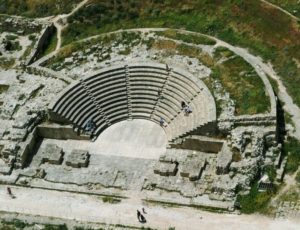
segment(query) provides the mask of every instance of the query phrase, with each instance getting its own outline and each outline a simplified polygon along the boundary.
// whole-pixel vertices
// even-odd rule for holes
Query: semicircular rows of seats
[[[174,140],[216,120],[216,111],[214,99],[203,82],[190,74],[176,68],[170,68],[166,65],[154,63],[137,63],[134,64],[110,67],[80,80],[69,86],[53,104],[49,108],[52,114],[67,120],[79,127],[83,128],[89,119],[93,119],[97,127],[95,134],[98,135],[105,129],[111,125],[122,120],[139,119],[147,119],[158,123],[162,117],[165,121],[165,129],[169,141]],[[186,117],[182,110],[181,105],[182,100],[192,109],[192,113]]]

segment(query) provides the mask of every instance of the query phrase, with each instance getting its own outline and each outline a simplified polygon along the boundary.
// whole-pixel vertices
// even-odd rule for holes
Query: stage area
[[[88,150],[90,154],[112,155],[125,157],[149,159],[158,159],[161,154],[165,151],[167,143],[167,138],[164,130],[156,123],[146,120],[135,119],[130,121],[123,121],[115,124],[108,128],[103,132],[101,134],[95,142],[88,141],[68,140],[44,139],[41,147],[45,146],[48,143],[54,143],[63,148],[65,152],[70,152],[74,149],[81,149]]]

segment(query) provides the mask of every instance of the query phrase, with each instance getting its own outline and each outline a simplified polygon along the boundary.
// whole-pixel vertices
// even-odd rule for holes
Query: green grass
[[[298,171],[298,172],[295,179],[296,179],[297,182],[300,186],[300,171]]]
[[[121,200],[114,197],[108,196],[104,196],[103,198],[102,196],[102,200],[104,203],[117,204],[115,203],[120,203],[121,201]]]
[[[46,65],[51,67],[53,64],[62,62],[66,58],[71,56],[73,52],[77,52],[78,51],[87,49],[96,44],[103,46],[110,47],[114,42],[116,46],[119,44],[123,44],[126,48],[124,52],[121,54],[126,54],[130,51],[130,47],[132,47],[136,45],[141,42],[141,38],[140,33],[136,32],[123,32],[121,33],[114,33],[101,36],[82,42],[75,42],[63,47],[57,55],[46,63]],[[110,49],[107,51],[110,52]]]
[[[274,182],[276,177],[276,168],[275,170],[274,166],[266,166],[264,169],[266,174],[267,174],[271,182]]]
[[[210,93],[211,91],[215,100],[216,106],[216,110],[217,116],[218,118],[221,114],[222,110],[221,104],[222,106],[222,102],[221,100],[217,100],[217,99],[214,93],[215,89],[215,85],[212,78],[208,77],[208,78],[203,79],[203,81],[206,85],[210,91]]]
[[[6,32],[15,33],[15,34],[19,31],[23,31],[24,33],[24,35],[29,35],[34,33],[38,33],[41,31],[42,27],[40,24],[34,24],[36,25],[31,24],[31,26],[26,26],[31,23],[32,20],[24,19],[20,19],[24,22],[25,26],[23,25],[21,26],[18,24],[14,26],[12,26],[12,24],[8,22],[5,21],[10,18],[12,17],[5,15],[0,15],[0,23],[2,24],[0,27],[0,32]],[[1,6],[1,0],[0,1],[0,8]],[[28,24],[26,23],[27,21],[28,23]]]
[[[25,229],[23,228],[28,227],[32,226],[32,225],[25,222],[17,219],[14,219],[10,221],[2,220],[2,221],[0,220],[2,224],[8,225],[7,226],[6,225],[7,229]]]
[[[68,228],[65,224],[59,225],[54,225],[46,224],[44,228],[42,229],[45,230],[68,230]]]
[[[0,94],[1,94],[7,91],[9,87],[8,85],[1,85],[0,83]]]
[[[296,139],[292,137],[288,137],[287,141],[285,143],[284,141],[283,149],[283,153],[288,156],[286,167],[285,169],[287,173],[291,173],[295,172],[298,168],[300,164],[300,142]]]
[[[235,53],[225,47],[219,46],[214,50],[214,54],[213,54],[215,59],[218,60],[220,60],[222,58],[229,58],[236,55],[235,54]]]
[[[287,191],[280,196],[279,199],[280,201],[297,202],[299,201],[300,197],[300,193],[299,186],[297,187],[298,186],[293,186],[289,188],[288,191]]]
[[[278,95],[279,91],[279,87],[277,81],[269,76],[268,74],[267,76],[269,81],[272,87],[275,94]]]
[[[49,41],[48,42],[44,48],[42,53],[39,54],[38,58],[40,58],[49,54],[54,51],[55,51],[57,43],[57,32],[55,31],[56,32],[52,34]]]
[[[7,36],[6,34],[6,38],[5,36],[6,40],[14,40],[18,38],[19,37],[13,34],[8,34]]]
[[[276,194],[275,191],[259,192],[258,189],[258,185],[256,182],[251,188],[250,193],[247,195],[238,195],[237,200],[240,204],[241,206],[241,212],[246,214],[250,214],[258,212],[259,213],[265,214],[269,214],[270,213],[270,209],[269,205],[268,205],[272,197]]]
[[[47,47],[45,48],[44,55],[46,55],[52,52],[56,49],[57,41],[57,33],[55,32],[51,37]]]
[[[15,63],[15,60],[13,59],[8,59],[1,57],[0,58],[0,68],[7,69],[11,68]]]
[[[69,12],[73,9],[75,5],[82,1],[80,0],[26,0],[0,0],[0,13],[5,14],[16,15],[20,15],[28,17],[45,17],[47,16],[60,14]]]
[[[267,0],[270,2],[286,10],[297,17],[300,18],[300,7],[299,0]]]
[[[235,103],[235,115],[254,114],[268,112],[270,108],[270,99],[266,94],[264,85],[262,81],[253,68],[244,60],[242,58],[237,56],[226,61],[214,67],[211,75],[212,79],[217,79],[221,82],[224,89],[228,92]]]

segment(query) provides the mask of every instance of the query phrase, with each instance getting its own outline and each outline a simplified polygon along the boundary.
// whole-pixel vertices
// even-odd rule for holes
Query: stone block
[[[76,168],[87,167],[88,167],[89,162],[89,158],[90,156],[88,152],[89,151],[84,150],[74,149],[67,157],[66,161],[66,165],[69,166]]]
[[[154,168],[154,173],[163,176],[175,176],[177,172],[178,168],[177,169],[178,165],[175,163],[158,162],[157,162]]]
[[[47,144],[45,148],[43,149],[42,154],[42,163],[48,162],[49,164],[53,164],[60,165],[62,163],[63,159],[63,152],[62,148],[61,148],[54,144]]]
[[[229,171],[229,167],[232,160],[232,153],[229,147],[225,144],[224,144],[222,149],[219,153],[217,159],[217,169],[216,174],[220,175],[223,174],[227,174]]]
[[[7,175],[11,174],[12,169],[12,165],[6,164],[6,162],[4,160],[0,159],[0,175],[3,174],[3,175]]]
[[[206,163],[206,159],[204,158],[199,158],[193,157],[188,159],[183,163],[182,168],[180,174],[183,177],[188,177],[190,181],[194,181],[200,179],[202,173],[205,167]]]

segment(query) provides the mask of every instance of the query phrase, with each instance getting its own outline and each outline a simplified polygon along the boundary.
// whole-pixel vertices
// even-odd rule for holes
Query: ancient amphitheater
[[[1,188],[11,187],[16,197],[12,202],[1,195],[1,211],[22,214],[91,222],[99,221],[132,226],[141,226],[130,219],[142,205],[148,210],[156,206],[185,206],[228,213],[240,213],[236,195],[249,193],[252,183],[263,176],[269,166],[275,170],[274,183],[281,184],[287,157],[282,156],[278,133],[277,99],[269,80],[269,75],[262,68],[265,64],[247,51],[230,45],[213,37],[181,30],[172,30],[172,33],[200,38],[204,41],[192,43],[169,36],[171,29],[144,29],[124,30],[93,37],[80,41],[74,46],[58,49],[43,57],[39,55],[44,44],[54,27],[51,23],[2,17],[1,22],[7,31],[0,36],[14,35],[22,47],[17,51],[8,51],[1,45],[2,62],[13,60],[13,64],[1,65],[0,124],[0,176]],[[57,204],[56,211],[46,206],[45,210],[38,204],[33,205],[38,190],[49,195],[49,203],[53,194],[66,194],[90,196],[113,207],[134,200],[138,200],[125,223],[122,218],[113,220],[109,216],[102,219],[92,212],[88,217],[75,212],[80,205],[67,211],[68,204]],[[228,85],[212,76],[215,66],[219,66],[222,73],[230,62],[243,63],[243,67],[236,67],[239,76],[245,79],[244,85],[236,85],[235,79]],[[259,91],[267,103],[264,109],[242,110],[248,102],[254,107],[260,103],[251,102],[251,93],[244,97],[241,104],[234,96],[234,91],[228,92],[230,86]],[[87,125],[92,120],[93,131],[87,130]],[[28,202],[28,206],[19,204],[17,199]],[[37,40],[29,40],[33,34]],[[32,47],[29,53],[26,47]]]

